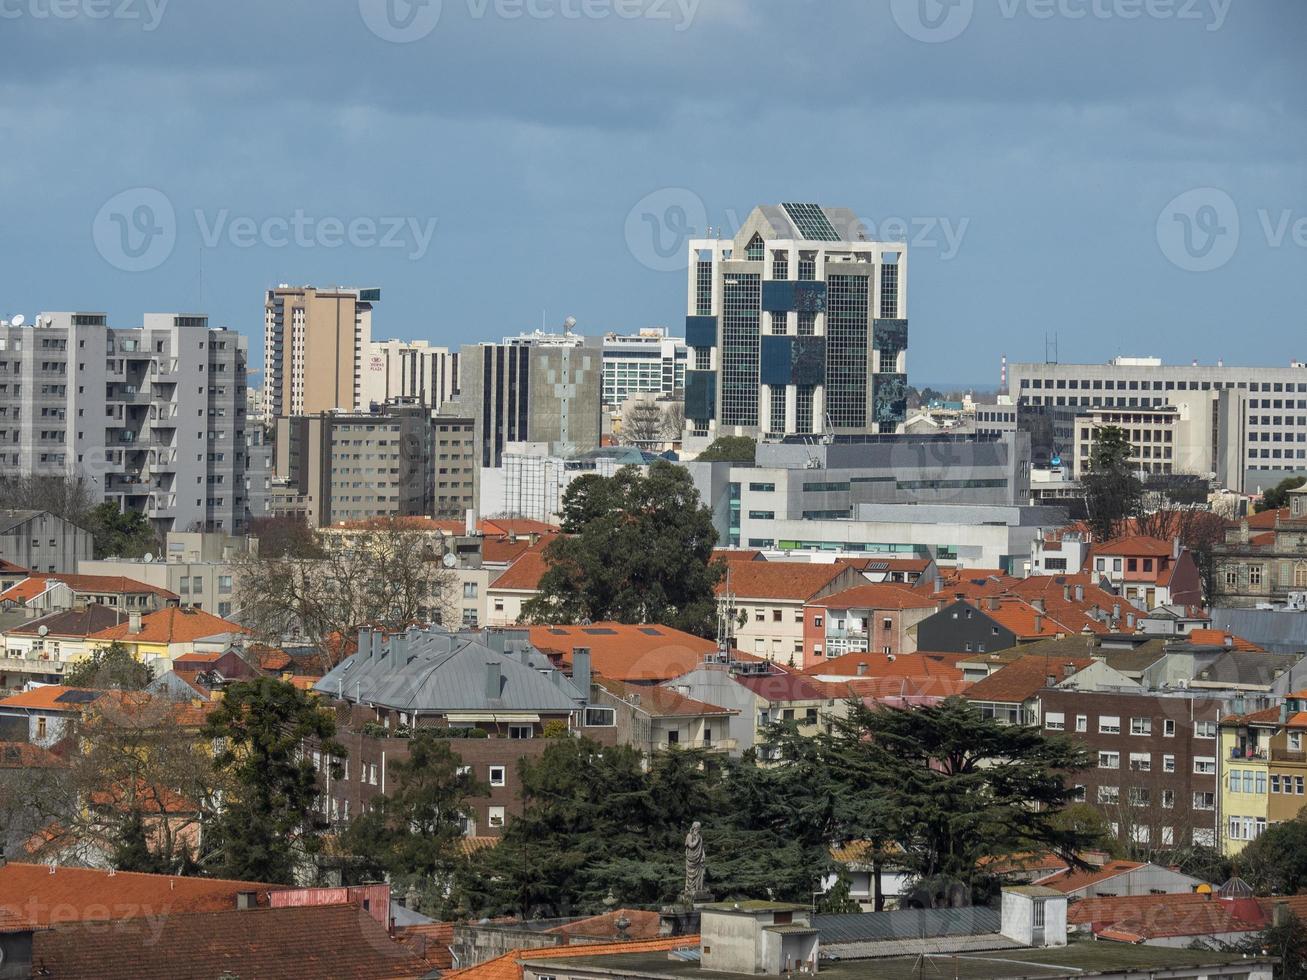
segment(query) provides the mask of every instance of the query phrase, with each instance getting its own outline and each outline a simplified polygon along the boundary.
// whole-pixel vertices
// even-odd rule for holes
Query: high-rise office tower
[[[892,433],[900,430],[906,414],[907,274],[906,244],[872,242],[860,220],[848,209],[791,203],[756,207],[733,239],[697,239],[690,242],[686,341],[692,352],[686,379],[687,449],[700,448],[722,434],[762,437],[825,433]]]
[[[265,420],[286,416],[310,414],[337,409],[354,411],[367,408],[363,400],[363,366],[371,341],[371,306],[380,300],[380,289],[338,288],[319,290],[311,286],[294,287],[283,284],[267,292],[265,303],[265,369],[264,402]]]
[[[425,341],[405,342],[393,339],[370,343],[363,369],[362,400],[364,408],[397,399],[411,400],[428,408],[437,409],[456,395],[458,388],[458,352],[444,347],[434,347]]]
[[[585,451],[600,446],[603,354],[600,338],[538,333],[509,338],[498,344],[463,345],[460,354],[460,391],[457,407],[462,414],[475,419],[479,467],[499,467],[506,442],[544,442],[565,455]]]
[[[0,322],[0,470],[14,474],[80,477],[96,499],[147,515],[157,532],[200,530],[244,531],[250,518],[263,516],[263,452],[252,453],[246,422],[247,340],[237,332],[208,326],[207,316],[192,314],[146,314],[140,328],[110,328],[104,312],[39,313],[33,322]],[[259,497],[251,509],[251,485]]]
[[[642,393],[669,396],[684,390],[688,352],[683,338],[669,336],[665,327],[643,328],[635,334],[625,335],[609,332],[603,339],[603,402],[605,407],[617,409],[631,396]]]

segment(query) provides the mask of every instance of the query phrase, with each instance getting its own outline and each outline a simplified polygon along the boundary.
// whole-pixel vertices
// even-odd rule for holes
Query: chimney
[[[1279,901],[1275,903],[1273,911],[1273,925],[1278,928],[1284,927],[1290,924],[1292,916],[1288,903],[1284,901]]]
[[[1063,597],[1064,601],[1071,601],[1071,585],[1063,585]]]
[[[1040,614],[1036,614],[1034,618],[1034,632],[1037,634],[1043,633],[1044,617]]]
[[[1045,612],[1045,600],[1041,597],[1036,597],[1031,602],[1031,604],[1036,611],[1041,614]]]
[[[1132,612],[1127,614],[1126,619],[1127,628],[1134,629],[1136,622],[1135,614]]]
[[[589,704],[591,699],[591,650],[587,647],[574,647],[572,651],[572,682],[584,699],[584,703]]]
[[[251,910],[257,908],[257,893],[253,891],[240,891],[236,893],[236,908],[239,910]]]
[[[1241,520],[1239,531],[1239,543],[1245,545],[1250,544],[1250,530],[1248,522],[1246,518]]]
[[[1225,634],[1223,638],[1223,644],[1226,649],[1233,649],[1233,638],[1229,634]]]
[[[1075,602],[1084,602],[1085,598],[1084,586],[1080,584],[1075,585]]]
[[[372,654],[372,630],[367,628],[360,628],[358,635],[358,651],[360,655],[360,660],[370,659]]]
[[[1173,538],[1172,557],[1174,559],[1178,559],[1181,552],[1181,542],[1179,537]]]
[[[465,512],[465,528],[464,532],[466,536],[471,537],[477,533],[476,511],[469,507]]]
[[[1068,678],[1072,676],[1076,673],[1076,669],[1073,663],[1064,663],[1063,670],[1064,677]]]
[[[866,676],[868,669],[867,663],[863,662],[859,662],[857,666],[857,676],[862,677]]]
[[[498,660],[486,661],[485,692],[485,696],[492,700],[499,699],[501,695],[502,677],[502,665]]]
[[[999,596],[990,596],[987,601],[989,611],[998,611],[1001,607],[1001,601]]]
[[[142,620],[140,612],[130,612],[128,619],[128,634],[139,634],[142,629]]]
[[[1119,602],[1113,604],[1112,611],[1112,617],[1114,621],[1118,621],[1120,619],[1121,611],[1121,606]]]
[[[942,575],[937,573],[934,579],[934,587],[933,591],[936,593],[942,592],[944,587],[944,581]]]

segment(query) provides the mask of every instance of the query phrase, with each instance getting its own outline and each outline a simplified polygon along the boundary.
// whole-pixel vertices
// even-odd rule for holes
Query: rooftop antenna
[[[1058,364],[1058,335],[1055,333],[1051,335],[1046,334],[1045,339],[1045,363],[1054,364]]]
[[[717,643],[718,651],[723,661],[729,663],[731,658],[730,652],[733,646],[733,640],[735,609],[735,596],[731,587],[731,570],[728,562],[726,574],[725,587],[719,607],[717,630]]]

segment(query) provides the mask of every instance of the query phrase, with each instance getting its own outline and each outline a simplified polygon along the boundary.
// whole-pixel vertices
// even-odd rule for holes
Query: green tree
[[[682,467],[658,460],[645,475],[628,466],[611,477],[585,476],[569,485],[562,503],[562,524],[565,534],[550,542],[543,554],[548,568],[541,579],[538,595],[523,606],[524,619],[538,623],[578,623],[584,620],[630,623],[659,623],[704,636],[714,635],[716,615],[715,587],[726,569],[711,561],[716,535],[709,510],[702,505],[689,473]]]
[[[253,519],[250,523],[250,534],[259,540],[258,555],[265,559],[291,558],[314,559],[323,557],[324,552],[313,529],[303,519],[285,515]]]
[[[1090,459],[1089,471],[1082,477],[1090,526],[1096,541],[1103,542],[1116,537],[1124,521],[1140,514],[1143,496],[1143,486],[1134,469],[1131,459],[1134,451],[1124,430],[1114,426],[1107,426],[1098,430]]]
[[[1265,491],[1261,500],[1255,506],[1255,512],[1259,513],[1264,511],[1280,509],[1288,505],[1288,491],[1302,487],[1307,482],[1307,478],[1299,477],[1291,477],[1282,481],[1272,488]]]
[[[370,808],[352,820],[343,838],[346,849],[361,860],[366,872],[385,872],[392,883],[404,892],[412,885],[423,897],[423,908],[431,914],[453,914],[446,901],[453,876],[463,861],[459,843],[469,798],[488,795],[490,788],[462,769],[462,759],[450,749],[448,740],[432,737],[419,729],[410,742],[409,757],[390,766],[396,788],[393,793],[375,798]]]
[[[1295,915],[1290,914],[1286,920],[1269,926],[1260,933],[1247,939],[1233,948],[1237,951],[1256,956],[1271,956],[1279,959],[1273,971],[1275,980],[1307,980],[1307,926]]]
[[[137,660],[127,646],[114,641],[109,646],[97,649],[88,657],[71,665],[64,674],[63,683],[70,687],[101,690],[142,691],[154,680],[154,670],[152,666]]]
[[[740,436],[723,436],[716,439],[704,450],[695,457],[696,462],[729,462],[753,464],[756,458],[756,441],[750,437]]]
[[[95,557],[100,558],[112,557],[139,558],[148,552],[159,552],[159,540],[145,515],[134,511],[122,511],[113,502],[105,502],[91,509],[87,517],[85,526],[93,534]]]
[[[346,750],[335,740],[336,727],[333,715],[304,691],[278,680],[264,677],[229,685],[219,706],[209,717],[204,730],[205,737],[222,740],[214,761],[219,773],[229,779],[231,788],[207,829],[212,847],[212,872],[226,878],[291,884],[301,863],[320,851],[324,826],[317,806],[320,793],[315,767],[303,746],[311,741],[336,773]]]
[[[1235,862],[1237,873],[1262,894],[1293,895],[1307,887],[1307,807],[1292,820],[1273,825],[1241,852]]]
[[[878,823],[901,850],[899,859],[919,881],[947,879],[978,888],[987,885],[977,863],[983,856],[1035,849],[1049,850],[1069,858],[1094,840],[1084,829],[1059,822],[1058,813],[1073,800],[1065,776],[1089,765],[1086,753],[1064,737],[1047,736],[1037,727],[1001,724],[956,696],[933,706],[902,709],[851,704],[848,717],[836,721],[836,737],[843,742],[840,773],[850,803],[879,807]]]

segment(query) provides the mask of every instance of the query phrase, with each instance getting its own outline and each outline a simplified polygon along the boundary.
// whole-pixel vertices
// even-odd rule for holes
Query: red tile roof
[[[1280,520],[1289,520],[1291,515],[1289,506],[1278,509],[1272,509],[1249,515],[1246,520],[1251,530],[1273,530]]]
[[[66,761],[45,748],[25,742],[0,742],[0,769],[60,768],[68,765]]]
[[[9,630],[11,634],[24,636],[39,635],[60,638],[83,638],[126,620],[129,614],[119,609],[98,603],[88,603],[84,608],[55,612],[24,623]]]
[[[832,609],[890,609],[894,610],[936,608],[939,604],[939,600],[905,584],[893,583],[868,583],[847,589],[827,597],[811,601],[810,606]]]
[[[727,563],[730,591],[742,602],[758,600],[807,601],[827,587],[836,579],[850,570],[850,566],[841,562],[830,564],[818,564],[803,562],[776,562],[735,561]],[[728,582],[725,578],[716,587],[719,594],[725,593]]]
[[[70,693],[82,690],[61,685],[42,685],[0,700],[0,708],[19,708],[33,710],[62,711],[70,713],[80,713],[88,703],[102,696],[105,692],[86,691],[87,700],[58,700],[67,694],[80,699],[80,695]]]
[[[516,950],[482,963],[445,974],[444,980],[521,980],[523,975],[521,962],[528,961],[610,955],[628,953],[668,951],[683,948],[697,948],[701,939],[698,935],[615,943],[587,943],[537,949]]]
[[[734,680],[768,702],[777,703],[800,701],[830,700],[838,696],[827,689],[826,685],[798,674],[773,674],[764,676],[744,675],[735,675]]]
[[[26,601],[42,593],[54,582],[63,583],[76,593],[127,595],[152,594],[168,600],[178,600],[180,596],[168,590],[123,576],[91,575],[53,573],[29,577],[0,595],[0,601]]]
[[[514,591],[533,592],[539,589],[540,580],[548,569],[548,565],[545,560],[541,548],[537,547],[525,551],[497,578],[490,584],[490,589],[500,591]]]
[[[613,941],[650,940],[659,938],[661,916],[657,912],[633,909],[620,909],[615,911],[580,920],[550,929],[548,933],[564,935],[569,938],[600,939]],[[629,920],[624,937],[620,936],[615,923],[617,919],[624,916]]]
[[[453,964],[453,956],[449,946],[452,942],[455,922],[432,922],[403,927],[396,927],[395,932],[396,940],[410,949],[434,968],[443,971],[449,970]]]
[[[752,561],[764,560],[761,551],[756,549],[715,549],[712,554],[712,560],[721,562]]]
[[[1144,867],[1145,863],[1120,860],[1112,860],[1101,866],[1085,870],[1068,868],[1038,879],[1035,883],[1067,893],[1091,887],[1134,870]]]
[[[1022,703],[1049,684],[1050,675],[1056,684],[1069,676],[1066,672],[1069,665],[1072,675],[1095,662],[1089,658],[1024,656],[1000,669],[972,685],[965,693],[967,700],[1009,703]]]
[[[121,921],[110,928],[86,922],[68,923],[34,935],[33,960],[36,974],[65,980],[212,980],[220,974],[259,980],[290,980],[302,977],[329,977],[344,980],[397,980],[423,977],[431,966],[404,945],[391,940],[382,926],[356,905],[337,905],[178,914]]]
[[[1137,942],[1153,939],[1186,936],[1210,936],[1224,933],[1260,930],[1265,925],[1266,913],[1256,899],[1233,901],[1221,899],[1214,894],[1184,893],[1105,897],[1090,896],[1071,903],[1068,908],[1068,925],[1090,927],[1095,934],[1118,941]]]
[[[1253,652],[1264,652],[1262,647],[1242,638],[1219,629],[1195,629],[1190,631],[1184,639],[1185,642],[1196,645],[1207,645],[1219,647],[1225,647],[1228,641],[1231,649]]]
[[[710,704],[686,697],[668,688],[655,685],[635,685],[616,680],[598,677],[595,682],[615,696],[637,705],[641,711],[655,717],[698,717],[708,715],[733,715],[739,713],[734,710]]]
[[[716,642],[663,626],[598,623],[589,626],[531,626],[529,630],[532,645],[558,662],[570,666],[574,647],[590,648],[592,669],[599,676],[621,681],[659,682],[681,676],[700,666],[706,655],[716,649]],[[746,659],[758,659],[739,654]]]
[[[29,570],[0,557],[0,575],[10,576],[11,575],[26,575],[30,574]]]
[[[201,610],[170,607],[141,616],[141,631],[132,634],[130,623],[126,622],[91,635],[97,640],[160,644],[186,643],[223,634],[248,634],[251,630]]]
[[[934,676],[952,680],[961,680],[963,675],[957,663],[967,655],[949,654],[923,654],[919,653],[888,655],[882,653],[859,651],[818,662],[804,669],[802,674],[814,677],[834,676],[851,678],[868,677]]]
[[[130,919],[143,916],[234,909],[237,893],[252,891],[266,895],[269,890],[280,890],[286,886],[220,879],[117,872],[58,866],[52,871],[47,865],[10,862],[0,867],[0,906],[41,926],[73,921]]]

